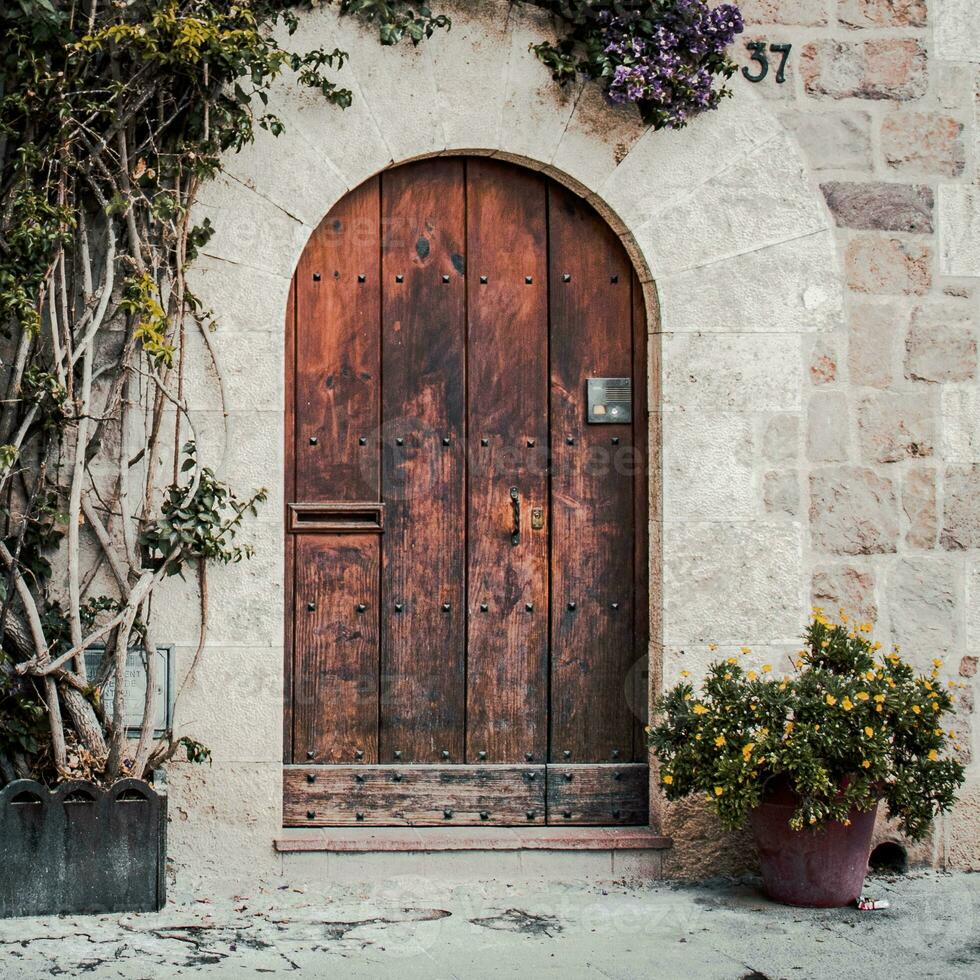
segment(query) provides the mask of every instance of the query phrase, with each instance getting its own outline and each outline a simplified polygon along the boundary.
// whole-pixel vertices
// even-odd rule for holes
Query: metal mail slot
[[[587,422],[597,424],[617,424],[630,423],[632,419],[632,378],[587,378]]]

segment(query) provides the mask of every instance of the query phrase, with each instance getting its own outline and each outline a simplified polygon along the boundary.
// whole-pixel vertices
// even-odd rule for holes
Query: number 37
[[[766,51],[776,54],[780,54],[781,58],[774,78],[779,85],[786,81],[785,70],[792,47],[790,43],[769,45],[764,41],[747,43],[746,48],[752,52],[751,60],[757,62],[759,69],[757,73],[753,73],[748,66],[742,68],[742,73],[747,80],[754,83],[762,82],[768,75],[770,66]]]

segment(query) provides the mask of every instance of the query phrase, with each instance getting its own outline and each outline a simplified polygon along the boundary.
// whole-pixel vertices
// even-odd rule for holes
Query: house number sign
[[[770,44],[764,41],[746,43],[747,49],[752,52],[750,59],[758,64],[758,70],[754,72],[750,66],[742,67],[742,73],[747,80],[753,83],[760,83],[769,76],[770,64],[767,52],[781,55],[775,77],[776,84],[781,84],[786,81],[785,72],[786,67],[792,47],[790,43]]]

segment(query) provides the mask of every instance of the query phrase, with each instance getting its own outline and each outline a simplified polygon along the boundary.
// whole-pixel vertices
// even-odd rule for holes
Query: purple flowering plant
[[[733,75],[737,67],[726,51],[744,27],[739,7],[725,2],[713,7],[703,0],[535,0],[536,4],[560,16],[568,28],[556,44],[548,42],[533,46],[536,54],[552,71],[554,79],[565,85],[580,72],[603,83],[612,102],[636,104],[645,122],[656,128],[681,128],[695,115],[717,107],[723,98],[733,93],[722,83]]]

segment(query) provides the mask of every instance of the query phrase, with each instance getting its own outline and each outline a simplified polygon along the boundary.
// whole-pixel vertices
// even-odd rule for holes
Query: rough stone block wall
[[[445,0],[455,28],[420,47],[384,48],[328,5],[302,15],[294,47],[347,48],[354,105],[342,114],[283,80],[274,105],[288,125],[279,140],[264,133],[201,192],[200,211],[217,229],[192,271],[192,285],[221,324],[211,339],[226,382],[223,402],[213,375],[186,381],[201,445],[236,487],[269,486],[271,500],[249,532],[257,558],[210,574],[211,631],[179,710],[178,727],[215,748],[213,768],[172,767],[172,852],[179,867],[208,875],[275,872],[271,841],[280,830],[283,604],[283,327],[290,275],[305,242],[334,201],[391,163],[440,152],[493,152],[544,170],[588,197],[608,216],[636,260],[651,310],[651,377],[663,435],[663,464],[652,479],[652,540],[663,542],[662,593],[656,598],[650,672],[668,684],[729,650],[751,644],[754,659],[787,668],[811,604],[851,609],[922,666],[943,655],[946,679],[964,683],[956,725],[971,778],[960,802],[915,855],[928,862],[980,869],[980,729],[972,720],[980,635],[980,398],[977,349],[980,230],[976,108],[980,73],[980,24],[973,0],[742,0],[749,28],[735,47],[747,65],[746,40],[794,44],[784,84],[735,79],[736,97],[681,132],[652,133],[626,109],[610,109],[594,85],[558,92],[528,46],[550,35],[550,22],[538,9],[497,0]],[[663,810],[663,826],[676,840],[667,871],[687,877],[743,868],[753,851],[692,803]],[[196,658],[200,601],[195,583],[176,582],[155,599],[160,634],[178,645],[180,676]]]
[[[817,334],[810,348],[802,420],[776,414],[765,423],[755,458],[762,507],[774,520],[799,521],[804,529],[812,603],[876,621],[876,638],[901,645],[903,653],[925,669],[934,655],[945,659],[944,678],[966,686],[958,694],[959,757],[968,767],[969,779],[954,815],[942,819],[913,857],[933,863],[980,869],[980,729],[973,714],[980,633],[980,412],[977,345],[980,302],[980,147],[976,117],[980,86],[980,11],[975,0],[742,0],[747,35],[738,43],[740,60],[756,69],[744,48],[745,39],[794,44],[785,85],[767,81],[751,86],[767,97],[799,145],[833,215],[846,279],[845,318],[836,329]],[[738,840],[707,847],[695,806],[666,817],[680,846],[674,864],[682,875],[740,866]],[[667,682],[692,652],[667,657]],[[882,822],[879,836],[893,836]],[[733,438],[733,452],[746,452]]]

